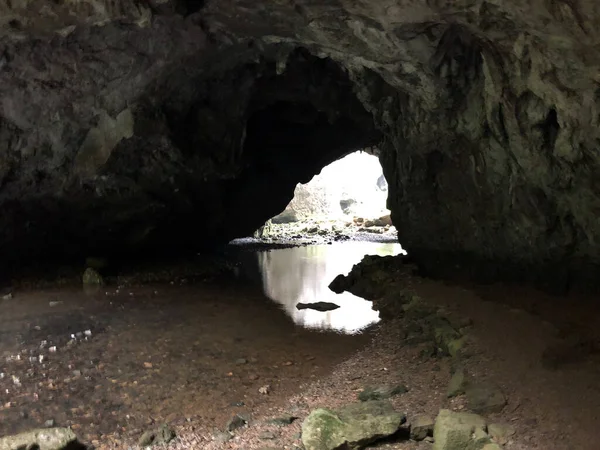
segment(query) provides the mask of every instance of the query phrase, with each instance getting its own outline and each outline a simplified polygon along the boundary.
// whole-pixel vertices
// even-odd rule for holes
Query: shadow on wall
[[[341,244],[300,247],[258,253],[258,262],[262,275],[263,289],[268,297],[281,304],[286,312],[297,324],[308,328],[327,329],[350,333],[355,333],[379,320],[378,312],[372,310],[371,303],[349,293],[336,294],[327,287],[339,273],[345,274],[367,254],[388,255],[396,255],[404,251],[399,244],[380,244],[365,242],[352,242]],[[332,302],[338,304],[340,308],[332,311],[322,312],[311,310],[299,310],[295,307],[299,303],[313,303],[316,302]]]

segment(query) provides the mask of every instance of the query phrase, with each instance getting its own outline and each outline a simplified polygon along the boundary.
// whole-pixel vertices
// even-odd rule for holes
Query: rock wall
[[[125,2],[30,0],[26,2],[0,2],[0,249],[5,260],[79,255],[100,249],[129,253],[137,249],[182,251],[248,233],[286,206],[297,182],[306,181],[327,163],[355,149],[378,143],[389,188],[389,203],[403,247],[431,274],[447,275],[458,267],[473,275],[496,279],[506,276],[531,281],[551,280],[557,288],[594,280],[600,258],[599,187],[597,180],[599,130],[600,4],[593,0],[521,0],[393,1],[361,2],[356,0],[248,2],[244,0]]]

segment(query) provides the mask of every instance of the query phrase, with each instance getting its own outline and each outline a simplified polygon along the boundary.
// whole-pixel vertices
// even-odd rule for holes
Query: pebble
[[[55,426],[55,421],[54,419],[50,419],[45,421],[44,426],[47,428],[51,428]]]

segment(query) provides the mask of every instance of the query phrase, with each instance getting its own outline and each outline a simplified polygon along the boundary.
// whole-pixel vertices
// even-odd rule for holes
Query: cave
[[[483,416],[517,411],[516,430],[485,425],[480,444],[502,446],[513,439],[524,448],[535,440],[542,449],[591,448],[600,401],[592,382],[600,347],[596,324],[600,261],[600,185],[597,181],[600,109],[597,67],[600,11],[592,0],[411,2],[308,1],[252,3],[243,0],[39,1],[0,1],[0,317],[0,389],[0,435],[40,428],[46,421],[83,430],[86,445],[131,445],[128,435],[159,419],[197,441],[184,448],[229,449],[246,424],[246,399],[263,418],[262,404],[292,398],[301,382],[341,375],[343,384],[378,402],[402,395],[415,405],[419,389],[371,389],[378,379],[366,373],[344,378],[350,360],[389,365],[413,381],[422,374],[448,377],[487,373],[486,386],[444,397],[438,387],[419,410],[435,417],[436,425],[416,433],[384,405],[377,408],[398,422],[390,438],[435,439],[436,450],[445,450],[442,424],[451,422],[462,398],[470,411]],[[395,250],[360,249],[356,261],[343,252],[330,257],[348,262],[336,277],[318,265],[336,236],[316,242],[274,242],[255,238],[287,209],[299,184],[306,184],[330,164],[363,150],[378,159],[381,165]],[[330,330],[311,331],[296,321],[299,292],[317,279],[311,300],[349,293],[380,320],[352,336]],[[172,382],[175,387],[169,414],[135,408],[131,398],[149,399],[152,389]],[[296,278],[279,284],[291,299],[283,309],[257,280],[268,265]],[[545,423],[532,423],[538,411],[567,410],[582,432],[555,437],[560,418],[549,413]],[[231,413],[238,417],[209,442],[186,432],[186,423],[215,428]],[[41,395],[28,380],[67,395],[57,410],[34,406]],[[304,447],[317,450],[320,438],[300,405]],[[83,381],[114,380],[112,389],[100,384],[93,408],[73,398],[91,392]],[[528,398],[544,377],[558,397]],[[275,438],[259,438],[249,426],[250,439],[297,445],[277,431],[267,430]],[[578,388],[590,387],[590,396],[563,391],[567,373]],[[346,440],[329,447],[370,445],[372,436],[353,440],[341,431]],[[62,357],[82,362],[61,364],[62,382],[47,369]],[[150,433],[150,443],[172,435],[163,429]],[[180,395],[191,384],[205,397]],[[443,312],[471,315],[472,321],[446,317]],[[223,400],[202,388],[209,385],[224,393]],[[577,411],[577,395],[585,400],[586,415]],[[183,351],[172,344],[180,338],[190,343]],[[194,402],[213,408],[203,417]],[[463,344],[474,341],[474,351],[462,354]],[[350,390],[327,395],[349,400]],[[238,382],[224,389],[224,379]]]

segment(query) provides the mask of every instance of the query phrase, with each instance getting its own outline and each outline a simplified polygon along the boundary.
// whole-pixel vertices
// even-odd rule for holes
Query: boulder
[[[445,409],[441,409],[436,419],[433,433],[434,441],[433,450],[475,450],[477,447],[477,442],[480,434],[485,434],[486,427],[486,423],[484,418],[476,414],[460,412],[455,412]]]
[[[477,413],[482,414],[497,413],[501,412],[507,403],[506,397],[500,388],[496,384],[485,382],[481,382],[479,383],[469,383],[465,388],[465,392],[467,399],[469,409]]]
[[[410,438],[416,441],[420,441],[425,439],[429,436],[432,436],[435,422],[434,419],[429,416],[425,415],[418,415],[413,418],[410,423]]]
[[[334,411],[322,408],[314,410],[302,424],[302,441],[306,450],[332,450],[340,448],[346,448],[350,450],[361,449],[367,445],[394,434],[406,420],[405,415],[395,411],[391,403],[384,401],[368,401],[349,405]]]
[[[19,450],[23,449],[50,450],[67,450],[86,449],[83,445],[77,441],[77,437],[71,429],[67,428],[51,428],[49,429],[36,429],[15,435],[0,438],[0,450]]]

